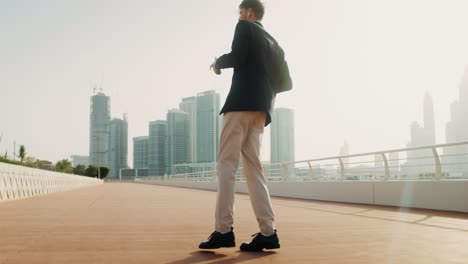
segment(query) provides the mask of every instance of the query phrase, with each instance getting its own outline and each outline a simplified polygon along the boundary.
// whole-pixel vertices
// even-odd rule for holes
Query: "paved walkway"
[[[16,201],[0,202],[0,264],[21,263],[153,263],[187,264],[198,263],[329,263],[468,263],[468,214],[447,213],[423,210],[400,210],[394,208],[275,198],[273,204],[277,217],[277,227],[282,248],[274,251],[257,253],[243,253],[237,248],[202,251],[198,249],[199,241],[206,239],[213,230],[213,214],[216,192],[147,185],[114,183]],[[236,195],[235,230],[238,244],[250,240],[250,235],[257,232],[257,225],[247,195]]]

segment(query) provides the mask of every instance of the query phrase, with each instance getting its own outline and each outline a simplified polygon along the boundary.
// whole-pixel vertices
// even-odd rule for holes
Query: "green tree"
[[[85,171],[85,176],[92,177],[97,177],[97,167],[91,165],[87,167]]]
[[[36,164],[37,160],[35,158],[31,157],[26,157],[24,160],[24,162],[25,166],[35,168],[36,166]]]
[[[100,179],[102,179],[106,178],[109,172],[109,168],[105,167],[100,167]]]
[[[80,164],[78,165],[77,166],[73,168],[73,174],[77,175],[81,175],[83,176],[85,175],[86,167],[87,166],[83,165]]]
[[[94,177],[98,177],[98,167],[97,167],[90,165],[85,171],[85,176]],[[104,179],[108,175],[109,171],[109,169],[105,167],[99,167],[100,171],[100,179]]]
[[[17,156],[21,159],[20,160],[22,164],[26,156],[26,152],[25,147],[24,145],[21,145],[19,151],[19,156]]]
[[[55,166],[55,171],[65,173],[69,173],[69,174],[73,173],[73,168],[71,163],[68,159],[64,159],[62,160],[57,162]]]

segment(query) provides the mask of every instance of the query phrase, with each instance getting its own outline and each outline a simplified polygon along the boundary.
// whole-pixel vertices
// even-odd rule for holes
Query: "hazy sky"
[[[94,86],[102,86],[111,99],[112,117],[122,117],[123,112],[129,115],[129,162],[131,166],[132,137],[147,135],[149,121],[165,118],[168,109],[177,108],[181,98],[207,90],[219,91],[223,104],[229,88],[232,70],[225,70],[219,77],[207,70],[214,57],[229,51],[236,22],[239,0],[172,0],[168,1],[148,0],[121,1],[111,0],[0,0],[0,133],[4,134],[0,146],[0,153],[13,152],[13,141],[25,145],[29,156],[56,161],[74,154],[88,155],[90,98]],[[468,15],[468,0],[270,0],[266,2],[265,26],[278,40],[285,50],[294,83],[293,92],[278,95],[276,106],[293,108],[295,112],[296,160],[337,155],[344,140],[348,141],[351,153],[355,153],[405,147],[409,140],[409,124],[422,119],[422,105],[425,92],[432,94],[434,102],[437,143],[445,143],[445,125],[450,117],[450,103],[458,98],[458,88],[468,57]],[[269,160],[269,132],[264,137],[262,159]]]

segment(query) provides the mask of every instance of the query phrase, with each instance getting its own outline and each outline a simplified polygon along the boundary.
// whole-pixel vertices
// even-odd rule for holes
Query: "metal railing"
[[[24,198],[52,193],[65,191],[82,187],[94,185],[103,183],[103,181],[98,179],[55,172],[51,171],[36,169],[15,165],[0,163],[0,201]]]
[[[269,181],[380,181],[403,180],[435,180],[468,179],[468,141],[454,143],[389,150],[342,156],[331,157],[274,164],[266,164],[262,165],[265,175]],[[159,180],[170,181],[215,181],[218,173],[214,170],[194,173],[188,173],[158,177],[145,177],[136,180],[147,181]],[[238,168],[235,180],[241,181],[245,180],[244,169]]]

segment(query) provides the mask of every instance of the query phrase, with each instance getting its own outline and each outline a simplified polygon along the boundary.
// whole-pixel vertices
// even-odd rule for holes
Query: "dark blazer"
[[[237,111],[252,111],[265,112],[267,115],[265,127],[271,122],[271,111],[273,110],[276,94],[273,89],[272,84],[272,79],[267,72],[270,72],[267,67],[271,67],[268,62],[268,57],[271,53],[271,44],[268,39],[261,23],[242,20],[237,23],[230,53],[222,55],[215,63],[215,67],[219,69],[230,68],[234,68],[231,87],[225,103],[220,114]]]

